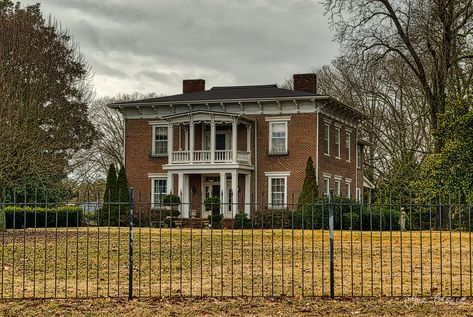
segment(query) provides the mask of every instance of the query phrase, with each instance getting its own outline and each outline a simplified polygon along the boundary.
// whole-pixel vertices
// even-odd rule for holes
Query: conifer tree
[[[117,185],[119,199],[121,203],[129,203],[130,200],[129,189],[126,173],[125,169],[123,165],[121,165],[118,174],[117,183],[118,181],[118,187]]]
[[[306,173],[304,181],[302,190],[298,200],[299,209],[304,206],[309,204],[312,202],[313,198],[317,197],[318,193],[318,189],[316,176],[312,158],[313,157],[309,156],[306,163],[305,173]]]
[[[110,224],[114,225],[118,224],[118,205],[114,204],[118,202],[118,186],[117,175],[116,170],[114,164],[110,164],[108,171],[106,184],[104,196],[104,202],[102,210],[99,220],[102,225],[108,225],[108,219],[110,216]]]

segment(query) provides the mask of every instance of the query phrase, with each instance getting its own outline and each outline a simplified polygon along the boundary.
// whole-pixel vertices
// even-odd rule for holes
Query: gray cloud
[[[333,34],[329,29],[327,18],[323,16],[323,6],[314,0],[241,0],[237,1],[223,0],[143,0],[139,1],[117,0],[43,0],[42,5],[43,13],[52,15],[71,31],[93,69],[95,86],[98,95],[112,95],[137,91],[170,94],[181,92],[180,82],[184,78],[205,78],[208,86],[219,85],[238,85],[281,82],[293,73],[307,71],[318,65],[328,64],[337,53],[337,44],[332,42]]]

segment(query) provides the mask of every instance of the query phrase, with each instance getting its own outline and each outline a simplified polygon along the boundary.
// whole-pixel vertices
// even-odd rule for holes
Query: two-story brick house
[[[275,85],[215,87],[205,91],[205,80],[183,80],[183,94],[109,105],[123,114],[125,122],[125,165],[130,186],[140,192],[143,203],[157,206],[165,193],[173,193],[181,196],[183,217],[206,217],[209,212],[203,203],[206,197],[218,196],[222,204],[224,218],[232,218],[238,210],[250,214],[253,204],[266,204],[270,208],[281,208],[292,202],[296,202],[303,184],[306,162],[309,156],[313,158],[320,193],[325,193],[332,187],[337,195],[361,199],[363,187],[362,143],[358,138],[359,123],[365,118],[364,114],[328,96],[316,94],[316,74],[296,74],[294,78],[294,90],[279,88]]]

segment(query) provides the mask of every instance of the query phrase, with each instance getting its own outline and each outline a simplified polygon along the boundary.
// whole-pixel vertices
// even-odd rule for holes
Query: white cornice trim
[[[265,121],[269,122],[284,121],[289,121],[291,120],[291,116],[276,116],[272,117],[265,117]]]
[[[284,176],[290,176],[290,172],[288,171],[281,171],[277,172],[264,172],[265,176],[269,177]]]

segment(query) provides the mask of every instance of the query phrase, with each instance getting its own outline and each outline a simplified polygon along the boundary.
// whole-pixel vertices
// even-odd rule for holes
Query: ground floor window
[[[287,177],[289,174],[289,172],[268,172],[264,174],[268,177],[268,202],[269,208],[285,208],[287,204]]]
[[[347,182],[346,185],[346,196],[349,200],[351,197],[351,183]]]
[[[152,180],[152,202],[154,207],[161,205],[163,201],[163,197],[166,195],[167,191],[167,179],[163,178],[156,178]]]
[[[357,202],[362,202],[362,193],[361,188],[357,187],[356,190],[356,198]]]
[[[329,196],[330,192],[330,178],[326,177],[324,177],[323,188],[323,193],[325,196]]]

